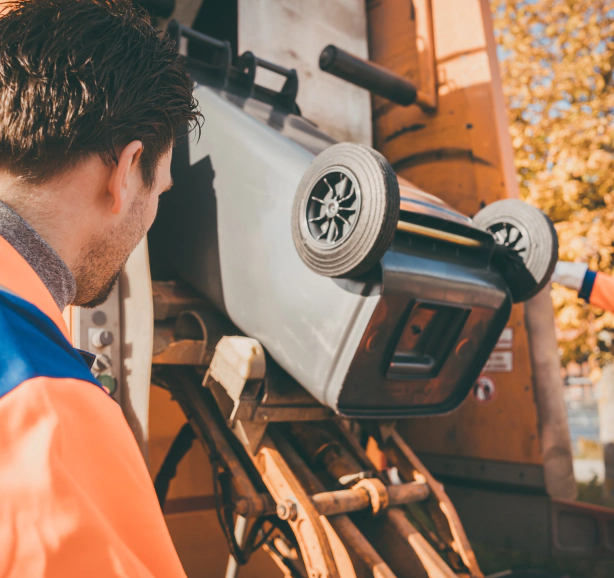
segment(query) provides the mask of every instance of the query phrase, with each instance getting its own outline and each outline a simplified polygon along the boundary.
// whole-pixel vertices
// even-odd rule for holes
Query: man
[[[171,186],[170,165],[174,135],[180,123],[201,121],[192,96],[192,85],[170,39],[157,33],[127,0],[20,0],[9,3],[0,20],[0,576],[13,578],[58,577],[170,577],[185,576],[167,530],[145,463],[118,405],[104,391],[70,343],[61,312],[68,303],[90,308],[106,300],[127,258],[154,221],[159,195]]]
[[[608,275],[600,272],[596,272],[589,269],[587,264],[583,263],[576,263],[559,261],[556,266],[555,271],[552,277],[553,281],[578,292],[579,297],[596,306],[607,311],[614,312],[614,277]]]

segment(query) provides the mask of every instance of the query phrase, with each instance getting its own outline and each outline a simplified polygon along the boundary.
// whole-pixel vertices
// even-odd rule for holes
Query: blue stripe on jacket
[[[579,292],[578,291],[578,296],[588,302],[590,302],[590,297],[592,292],[596,277],[596,272],[588,269],[585,274],[582,285]]]
[[[27,301],[0,288],[0,397],[5,395],[27,380],[39,377],[78,379],[102,387],[94,377],[78,352],[69,342],[51,319],[35,306]]]

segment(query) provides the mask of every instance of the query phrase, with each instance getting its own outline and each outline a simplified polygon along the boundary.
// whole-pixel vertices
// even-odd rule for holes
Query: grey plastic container
[[[164,257],[168,266],[216,305],[245,334],[259,340],[276,362],[318,400],[346,416],[387,417],[441,413],[453,409],[464,399],[485,362],[510,314],[510,294],[499,274],[488,266],[493,239],[443,202],[407,184],[401,186],[402,219],[481,241],[481,249],[472,249],[400,232],[376,271],[361,281],[322,277],[305,266],[294,247],[291,226],[292,207],[297,186],[314,156],[335,142],[308,121],[253,98],[243,98],[196,83],[194,92],[206,119],[200,140],[180,140],[175,150],[172,169],[175,187],[161,199],[158,217],[150,236],[152,254]],[[428,324],[422,329],[444,334],[429,338],[433,351],[397,351],[407,325],[417,316]],[[449,342],[439,351],[437,343]]]

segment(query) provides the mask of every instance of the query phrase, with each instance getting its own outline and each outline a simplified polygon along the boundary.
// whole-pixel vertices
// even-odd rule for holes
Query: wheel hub
[[[328,248],[333,248],[344,242],[352,232],[359,215],[361,203],[361,195],[358,187],[351,176],[342,170],[334,170],[323,176],[313,188],[307,202],[305,215],[307,227],[312,238],[318,245]]]
[[[338,214],[339,210],[339,205],[338,201],[334,200],[328,203],[326,207],[326,215],[329,219],[334,217]]]
[[[501,222],[488,227],[488,230],[492,233],[495,240],[498,244],[506,246],[516,252],[525,262],[528,257],[528,253],[529,243],[527,233],[523,232],[522,228],[510,223],[505,222]]]

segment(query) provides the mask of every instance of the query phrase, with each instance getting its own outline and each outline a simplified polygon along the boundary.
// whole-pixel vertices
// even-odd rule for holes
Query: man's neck
[[[0,235],[15,248],[34,270],[46,286],[61,311],[74,300],[76,292],[76,286],[74,277],[68,267],[55,251],[31,225],[7,205],[0,201]]]

